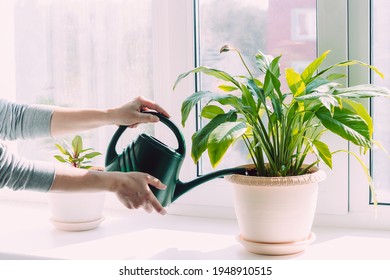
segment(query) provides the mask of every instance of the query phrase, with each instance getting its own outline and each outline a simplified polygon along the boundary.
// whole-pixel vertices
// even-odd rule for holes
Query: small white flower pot
[[[105,199],[105,192],[51,192],[49,195],[49,206],[51,213],[51,221],[57,229],[68,231],[80,231],[93,229],[99,226],[99,225],[103,220],[103,210]]]

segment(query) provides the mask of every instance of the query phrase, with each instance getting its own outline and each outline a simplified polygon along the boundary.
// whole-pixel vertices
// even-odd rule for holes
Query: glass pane
[[[232,45],[240,50],[251,72],[259,76],[260,72],[256,68],[254,62],[254,56],[258,50],[274,56],[282,54],[281,69],[292,67],[300,72],[312,60],[316,57],[316,0],[294,0],[290,1],[278,0],[236,0],[232,1],[216,0],[199,0],[199,23],[200,65],[221,69],[233,75],[247,74],[245,69],[236,55],[232,53],[225,53],[219,54],[219,49],[226,44]],[[219,167],[232,167],[246,163],[245,145],[241,141],[234,144],[223,159]],[[219,84],[217,80],[206,76],[201,76],[201,88],[205,90],[215,90]],[[203,162],[203,171],[206,172],[212,169],[207,158]]]
[[[384,73],[385,79],[382,79],[376,75],[374,77],[374,83],[388,87],[390,87],[390,55],[389,51],[390,47],[390,37],[387,29],[390,23],[390,19],[387,14],[390,10],[390,1],[384,0],[375,0],[373,3],[373,13],[372,17],[373,33],[372,39],[373,59],[372,63]],[[378,194],[378,199],[380,203],[390,203],[390,160],[384,151],[378,148],[374,148],[372,152],[372,164],[371,168],[374,181],[375,188]],[[386,150],[390,152],[390,128],[389,124],[390,116],[390,99],[379,98],[372,101],[372,114],[374,121],[374,138],[379,139]]]
[[[15,9],[16,100],[20,102],[53,104],[61,106],[107,108],[120,105],[141,94],[153,100],[153,84],[149,81],[153,71],[151,51],[152,47],[152,0],[137,1],[133,0],[123,1],[109,0],[105,1],[89,0],[84,1],[40,0],[27,1],[15,0]],[[52,139],[46,140],[31,141],[30,145],[20,145],[18,150],[21,155],[40,160],[47,160],[55,154]],[[116,128],[112,126],[83,134],[87,144],[104,153],[108,142]],[[132,129],[132,135],[140,133]]]

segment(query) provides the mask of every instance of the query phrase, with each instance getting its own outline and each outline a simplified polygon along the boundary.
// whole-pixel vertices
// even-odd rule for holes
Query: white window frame
[[[343,172],[335,171],[339,174],[332,178],[336,183],[338,179],[343,180],[342,188],[337,192],[336,188],[341,186],[333,185],[334,190],[330,192],[328,198],[320,197],[320,201],[329,202],[332,197],[336,202],[339,208],[344,210],[334,215],[319,214],[316,217],[317,224],[334,225],[346,227],[361,227],[375,229],[390,229],[390,207],[383,205],[376,206],[369,204],[370,198],[370,194],[366,176],[359,162],[352,155],[346,156],[341,160],[344,165]],[[326,0],[318,0],[319,5],[326,5],[328,9],[332,9],[332,14],[336,16],[331,21],[335,24],[329,27],[330,30],[338,30],[332,35],[337,36],[341,33],[346,34],[345,39],[339,38],[333,38],[334,48],[328,47],[332,40],[319,40],[319,50],[331,49],[340,52],[340,56],[337,60],[346,59],[354,59],[366,62],[371,63],[371,44],[370,39],[371,25],[371,0],[366,0],[342,1],[334,0],[330,1]],[[353,85],[371,82],[369,69],[349,67],[348,72],[348,85]],[[361,157],[366,166],[370,166],[370,152]],[[347,149],[359,155],[359,149],[353,145],[348,145]],[[345,176],[343,177],[344,170],[347,166],[347,187],[345,187]],[[368,100],[361,101],[368,109],[369,105]],[[335,9],[339,9],[341,13],[337,15],[334,14]],[[324,35],[324,33],[319,32],[320,37]],[[343,25],[341,25],[341,19],[343,19]],[[340,47],[339,51],[336,46]]]
[[[390,228],[390,207],[387,205],[378,205],[377,207],[368,203],[370,200],[370,196],[363,171],[355,176],[351,176],[350,201],[350,211],[353,216],[357,216],[361,223],[368,224],[379,227]],[[350,50],[352,58],[364,61],[371,61],[371,4],[372,0],[360,0],[358,1],[350,1],[349,5],[351,13],[350,16],[350,45],[355,47]],[[356,70],[350,71],[350,83],[354,84],[359,83],[371,83],[370,71],[366,70]],[[356,161],[351,161],[350,172],[360,167]],[[366,165],[370,167],[370,154],[368,153],[364,158]],[[366,99],[364,104],[368,107],[369,103]],[[376,218],[372,220],[373,212]]]
[[[331,0],[317,0],[317,55],[321,54],[328,50],[332,50],[323,66],[324,68],[340,61],[346,60],[348,56],[347,47],[348,47],[347,1]],[[325,166],[320,166],[327,172],[327,179],[320,184],[317,212],[322,214],[345,215],[348,211],[348,177],[344,175],[348,173],[348,155],[340,153],[334,156],[333,161],[333,171],[328,170]],[[330,144],[330,149],[334,151],[339,149],[348,150],[348,143],[334,135],[324,135],[325,140]],[[348,82],[345,79],[344,83]]]

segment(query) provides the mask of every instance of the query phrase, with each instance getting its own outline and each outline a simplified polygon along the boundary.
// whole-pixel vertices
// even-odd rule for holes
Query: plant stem
[[[252,79],[253,79],[253,76],[250,71],[241,54],[239,50],[235,48],[232,49],[237,52],[243,64],[247,70]]]

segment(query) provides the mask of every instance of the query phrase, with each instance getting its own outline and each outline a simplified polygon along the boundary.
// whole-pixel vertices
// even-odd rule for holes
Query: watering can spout
[[[228,175],[236,174],[240,174],[242,175],[246,174],[246,169],[241,167],[237,168],[232,168],[215,171],[204,175],[200,176],[197,178],[188,182],[184,182],[178,181],[176,185],[175,191],[173,196],[172,201],[174,201],[182,195],[195,187],[214,179]]]

